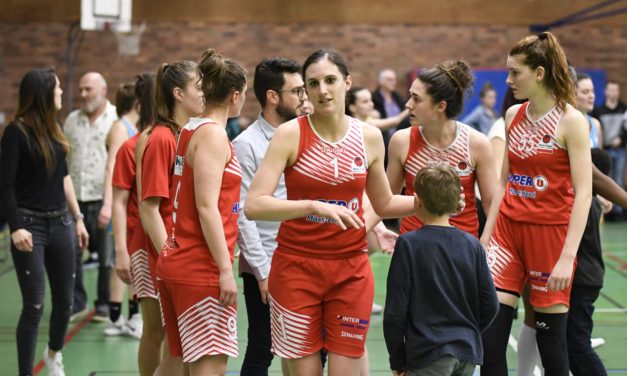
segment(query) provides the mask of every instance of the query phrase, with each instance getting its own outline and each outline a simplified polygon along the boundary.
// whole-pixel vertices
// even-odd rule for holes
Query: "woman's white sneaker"
[[[118,336],[127,334],[127,328],[126,323],[124,318],[121,314],[120,316],[116,322],[113,322],[109,320],[105,329],[104,330],[104,334],[107,336]]]
[[[137,339],[141,338],[143,331],[143,321],[141,315],[137,313],[132,315],[130,319],[126,322],[126,326],[127,332],[126,334]]]
[[[45,364],[48,369],[48,376],[65,376],[63,361],[62,354],[61,352],[57,352],[53,358],[49,357],[49,350],[47,346],[44,350],[42,358],[43,358]]]

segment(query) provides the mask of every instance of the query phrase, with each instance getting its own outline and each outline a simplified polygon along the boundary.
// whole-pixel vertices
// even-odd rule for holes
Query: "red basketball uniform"
[[[116,156],[116,161],[112,178],[112,185],[120,189],[129,191],[129,198],[127,204],[127,248],[130,258],[130,268],[131,282],[135,296],[139,299],[144,298],[152,298],[156,299],[157,295],[150,273],[148,263],[148,259],[145,242],[146,242],[146,235],[141,225],[138,208],[136,178],[136,170],[134,152],[139,135],[139,133],[125,142],[120,148]]]
[[[172,173],[176,148],[176,138],[168,126],[157,124],[153,128],[147,139],[142,159],[141,194],[141,201],[151,197],[156,197],[161,198],[159,210],[160,214],[165,226],[166,232],[172,228],[172,204],[170,200],[170,192],[172,181]],[[156,274],[156,262],[158,257],[158,253],[155,249],[150,239],[146,234],[146,247],[150,271],[153,279]]]
[[[462,212],[451,214],[450,223],[456,227],[477,237],[479,224],[475,199],[475,167],[471,160],[470,153],[470,138],[471,128],[465,124],[457,122],[457,129],[454,141],[448,146],[444,148],[438,148],[430,144],[426,139],[420,126],[412,126],[410,130],[410,140],[408,152],[403,166],[405,174],[405,195],[413,196],[414,192],[413,184],[416,174],[423,168],[432,164],[443,163],[454,167],[461,181],[465,198],[465,207]],[[423,224],[415,214],[401,219],[400,224],[400,232],[405,233],[420,228]]]
[[[569,305],[570,288],[558,292],[548,291],[547,284],[552,270],[561,254],[568,228],[574,197],[572,185],[568,152],[556,139],[556,131],[563,112],[557,106],[536,121],[531,121],[527,115],[528,101],[521,106],[508,131],[509,141],[508,158],[510,168],[505,193],[491,241],[487,257],[495,284],[498,289],[519,293],[527,280],[531,290],[530,301],[533,306],[549,306],[561,303]]]
[[[236,328],[236,307],[222,307],[218,302],[220,295],[219,281],[220,273],[205,239],[196,205],[193,167],[185,161],[189,143],[196,130],[204,126],[211,127],[219,127],[212,119],[197,118],[191,120],[180,133],[176,154],[172,190],[174,211],[172,234],[157,263],[157,275],[160,286],[165,286],[160,296],[172,356],[183,356],[184,361],[192,362],[205,355],[225,354],[233,357],[238,356]],[[225,238],[231,261],[233,260],[238,231],[237,220],[238,216],[241,180],[241,168],[230,143],[231,157],[224,167],[218,202]]]
[[[373,296],[373,283],[372,274],[366,252],[367,245],[365,228],[343,230],[328,219],[311,214],[306,217],[282,222],[278,235],[278,248],[273,257],[269,283],[271,302],[273,353],[285,358],[300,358],[316,352],[325,347],[328,351],[346,356],[359,357],[363,353],[368,329]],[[288,200],[316,200],[346,207],[363,219],[362,198],[366,183],[368,165],[362,131],[363,123],[349,117],[349,128],[345,136],[338,142],[328,142],[317,135],[308,117],[299,117],[298,121],[300,129],[300,140],[296,162],[285,169],[284,174]]]

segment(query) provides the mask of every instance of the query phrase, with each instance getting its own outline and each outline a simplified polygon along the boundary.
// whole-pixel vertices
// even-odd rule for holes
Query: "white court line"
[[[627,313],[627,308],[595,308],[595,313]]]
[[[595,308],[594,313],[627,313],[627,308]],[[524,312],[524,308],[520,308],[517,312],[522,313]]]

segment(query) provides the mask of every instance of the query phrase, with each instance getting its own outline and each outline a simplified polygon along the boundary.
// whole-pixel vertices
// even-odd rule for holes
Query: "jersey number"
[[[329,163],[333,166],[334,170],[334,178],[338,178],[339,176],[338,160],[337,158],[333,158]]]
[[[287,334],[286,325],[285,327],[284,317],[282,313],[280,313],[277,318],[277,320],[279,324],[279,329],[281,336],[283,340],[287,340],[288,339]]]
[[[177,185],[175,196],[173,202],[173,209],[174,207],[173,216],[173,222],[176,223],[176,214],[178,207],[178,197],[180,190],[181,186],[181,182],[179,181]]]

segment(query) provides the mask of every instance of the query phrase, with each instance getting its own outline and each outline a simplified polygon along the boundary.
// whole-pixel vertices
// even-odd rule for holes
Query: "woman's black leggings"
[[[32,252],[20,251],[11,243],[11,252],[22,296],[22,309],[16,332],[19,369],[20,375],[33,375],[33,367],[37,342],[38,326],[44,310],[45,292],[45,275],[47,271],[51,291],[52,307],[50,319],[49,340],[48,347],[54,351],[62,350],[72,308],[75,270],[74,253],[77,249],[74,222],[67,210],[43,213],[20,209],[20,221],[23,228],[32,234],[33,244]]]

